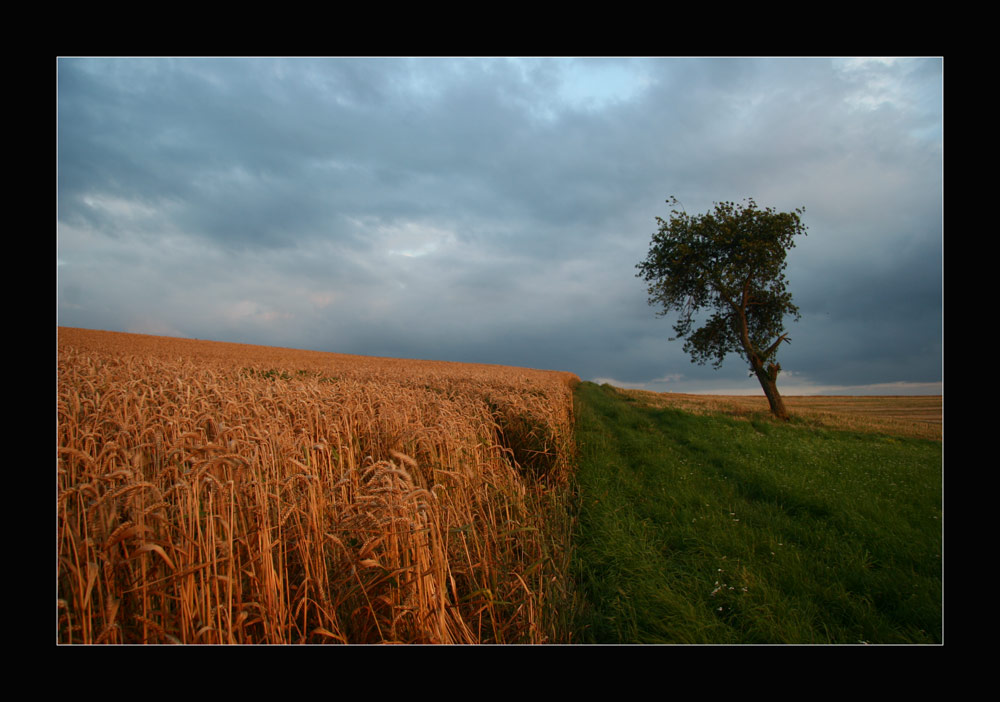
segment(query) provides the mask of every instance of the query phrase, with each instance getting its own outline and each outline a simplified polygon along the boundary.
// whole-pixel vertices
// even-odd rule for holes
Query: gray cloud
[[[804,315],[781,359],[791,385],[805,389],[941,381],[942,209],[941,61],[716,60],[218,59],[63,59],[58,62],[58,318],[60,324],[359,353],[557,368],[649,387],[695,390],[746,385],[745,365],[734,356],[720,372],[692,365],[671,337],[670,321],[656,318],[634,273],[671,193],[692,213],[707,210],[714,201],[750,198],[782,210],[805,206],[809,234],[789,256],[788,279]]]

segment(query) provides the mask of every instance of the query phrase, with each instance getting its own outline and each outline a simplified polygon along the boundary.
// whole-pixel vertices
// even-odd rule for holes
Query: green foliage
[[[782,337],[784,315],[800,316],[785,286],[786,251],[794,246],[794,237],[807,232],[800,218],[802,208],[788,214],[758,207],[752,198],[744,204],[717,203],[712,211],[694,217],[672,208],[669,222],[658,217],[659,231],[653,235],[647,258],[636,266],[648,286],[649,304],[661,308],[657,315],[680,313],[674,328],[677,338],[685,338],[685,349],[696,363],[703,364],[710,360],[717,369],[730,352],[741,353],[750,362],[751,370],[758,372],[773,359]],[[712,310],[711,317],[695,329],[698,311]],[[675,206],[680,203],[672,197],[667,203]]]

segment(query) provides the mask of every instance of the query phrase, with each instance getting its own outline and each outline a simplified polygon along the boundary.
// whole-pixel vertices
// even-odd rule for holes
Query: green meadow
[[[581,602],[573,639],[580,643],[769,644],[933,644],[942,642],[942,442],[773,421],[763,414],[741,419],[719,413],[705,415],[648,406],[609,387],[582,382],[575,391],[576,434],[579,453],[577,484],[579,506],[572,569]]]

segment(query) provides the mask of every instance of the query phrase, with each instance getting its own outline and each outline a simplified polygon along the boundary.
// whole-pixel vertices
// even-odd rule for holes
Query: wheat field
[[[943,434],[943,397],[939,395],[915,396],[789,396],[782,397],[795,422],[824,428],[872,433],[883,433],[922,439],[942,440]],[[695,413],[722,413],[738,419],[769,417],[769,403],[763,395],[744,396],[702,395],[675,393],[665,393],[617,388],[618,392],[643,405],[662,408],[669,407]]]
[[[572,514],[568,485],[573,453],[572,387],[580,380],[568,373],[496,366],[374,358],[170,338],[62,328],[57,329],[57,642],[64,643],[280,644],[285,643],[540,643],[566,640],[572,589],[567,575]]]

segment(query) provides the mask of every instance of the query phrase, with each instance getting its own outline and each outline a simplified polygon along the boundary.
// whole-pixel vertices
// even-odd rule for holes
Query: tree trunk
[[[750,362],[751,369],[758,379],[769,402],[772,414],[777,418],[783,421],[789,421],[790,417],[776,386],[777,377],[781,369],[780,364],[770,362],[765,369],[764,359],[770,357],[783,340],[787,340],[787,336],[783,334],[775,341],[771,348],[767,350],[762,354],[755,348],[750,339],[748,324],[746,316],[746,307],[748,299],[748,286],[744,286],[742,306],[738,307],[734,305],[736,313],[736,323],[746,359]]]
[[[754,371],[760,383],[769,402],[772,414],[777,418],[783,421],[789,421],[790,416],[786,409],[783,401],[776,386],[776,381],[780,368],[780,364],[769,364],[766,370],[761,364],[755,364]]]

